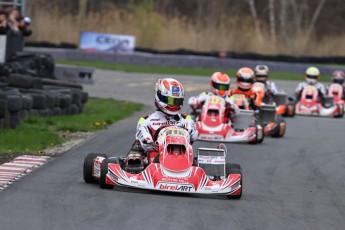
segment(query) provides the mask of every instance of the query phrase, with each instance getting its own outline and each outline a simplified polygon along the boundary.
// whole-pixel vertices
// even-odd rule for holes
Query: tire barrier
[[[55,79],[54,72],[54,63],[50,55],[42,54],[35,54],[19,53],[10,59],[8,63],[0,66],[0,129],[11,128],[16,128],[20,123],[21,119],[27,116],[49,116],[72,115],[81,113],[84,109],[84,105],[88,100],[88,93],[83,90],[83,85]]]

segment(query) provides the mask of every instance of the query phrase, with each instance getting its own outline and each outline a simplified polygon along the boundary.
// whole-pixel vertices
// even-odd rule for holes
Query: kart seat
[[[250,110],[241,110],[241,108],[239,113],[235,118],[235,120],[233,124],[233,128],[236,130],[244,130],[248,128],[252,123],[254,115],[254,111]]]
[[[209,109],[207,112],[208,115],[211,116],[218,116],[219,114],[219,110]]]
[[[174,144],[169,144],[167,147],[167,151],[169,155],[182,156],[186,153],[186,147],[184,145]]]
[[[276,104],[276,105],[280,106],[278,105],[285,105],[287,102],[287,95],[284,93],[277,93],[276,96],[275,94],[273,99]]]

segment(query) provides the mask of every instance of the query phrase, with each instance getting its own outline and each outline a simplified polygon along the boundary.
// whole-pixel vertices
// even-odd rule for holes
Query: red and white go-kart
[[[334,104],[333,99],[333,97],[325,96],[322,103],[320,102],[318,94],[318,91],[316,87],[311,85],[307,85],[302,91],[300,100],[296,103],[295,109],[296,114],[301,115],[321,116],[328,117],[343,117],[344,115],[344,108],[342,104]]]
[[[224,122],[225,113],[226,107],[226,103],[224,98],[217,96],[210,96],[205,102],[200,113],[196,118],[196,124],[198,131],[198,140],[206,141],[227,142],[245,142],[253,144],[262,143],[264,137],[263,133],[263,129],[261,125],[256,123],[254,116],[254,111],[246,110],[241,109],[239,114],[237,114],[235,118],[233,124],[230,119],[225,119],[229,121]]]
[[[331,83],[328,89],[327,95],[330,97],[333,97],[333,102],[334,104],[338,104],[342,105],[345,110],[345,101],[343,99],[344,94],[343,96],[344,91],[343,90],[343,86],[339,84],[335,83]]]
[[[185,129],[174,126],[162,128],[158,135],[157,141],[159,154],[152,163],[150,163],[142,170],[138,172],[126,171],[125,160],[119,157],[109,158],[104,154],[98,154],[92,153],[87,155],[84,161],[84,179],[86,183],[99,183],[101,188],[107,189],[111,189],[115,186],[123,186],[143,189],[194,194],[219,195],[224,195],[229,198],[240,199],[242,194],[242,171],[240,165],[234,164],[226,163],[225,159],[226,155],[226,146],[217,149],[209,148],[199,148],[197,157],[193,157],[193,150],[189,141],[190,135]],[[131,152],[131,160],[136,161],[132,158],[136,154]],[[138,162],[142,160],[138,153]]]

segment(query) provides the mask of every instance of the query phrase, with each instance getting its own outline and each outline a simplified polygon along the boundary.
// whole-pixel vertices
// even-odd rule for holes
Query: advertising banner
[[[107,34],[88,32],[84,32],[81,34],[80,41],[80,48],[83,50],[87,51],[110,52],[131,52],[134,50],[135,46],[135,37],[126,35]]]
[[[5,35],[1,35],[0,38],[0,63],[5,63],[6,59],[5,61],[6,55],[6,46],[7,36]]]

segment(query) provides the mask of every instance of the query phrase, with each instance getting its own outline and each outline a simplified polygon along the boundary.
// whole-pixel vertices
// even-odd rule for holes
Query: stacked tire
[[[0,63],[0,128],[16,128],[19,124],[22,118],[29,115],[38,116],[47,116],[70,115],[78,114],[83,112],[85,103],[88,101],[88,94],[83,89],[82,85],[56,80],[54,76],[54,61],[50,55],[40,54],[18,53],[2,66]]]
[[[74,115],[83,112],[84,106],[88,99],[88,94],[80,89],[58,87],[54,86],[52,87],[48,87],[44,89],[30,89],[6,87],[0,93],[0,119],[4,119],[1,123],[1,128],[16,128],[22,118],[29,115],[40,116]]]

